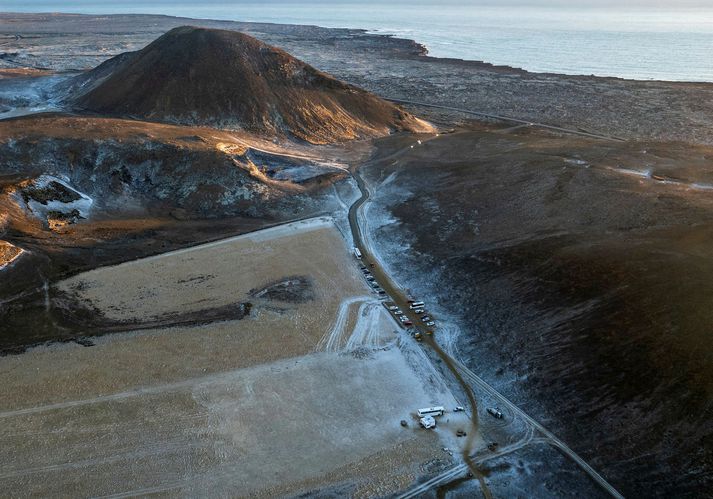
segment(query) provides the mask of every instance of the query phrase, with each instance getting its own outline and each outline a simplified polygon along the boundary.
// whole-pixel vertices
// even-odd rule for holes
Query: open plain
[[[358,496],[385,495],[406,487],[420,475],[439,470],[452,461],[441,448],[459,426],[467,429],[468,419],[454,415],[434,433],[420,431],[412,415],[414,408],[435,403],[458,405],[450,391],[420,355],[403,343],[405,335],[358,276],[341,236],[329,219],[313,219],[205,245],[84,273],[58,284],[81,306],[90,306],[105,318],[139,326],[143,321],[192,313],[200,325],[164,327],[95,338],[91,349],[74,343],[35,348],[23,355],[3,359],[0,371],[4,381],[0,435],[3,488],[38,495],[94,496],[163,493],[194,495],[209,489],[218,495],[262,496],[332,488]],[[249,312],[241,319],[204,323],[199,316],[210,308],[249,303]],[[398,422],[407,419],[406,429]]]

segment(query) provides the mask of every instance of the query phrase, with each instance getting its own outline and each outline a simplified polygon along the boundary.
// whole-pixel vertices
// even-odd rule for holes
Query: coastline
[[[671,85],[698,86],[708,87],[713,85],[713,81],[631,78],[619,76],[533,70],[511,65],[485,61],[481,59],[467,59],[456,57],[432,55],[426,42],[378,29],[343,27],[329,27],[316,24],[300,24],[254,21],[212,19],[208,17],[189,17],[139,13],[103,14],[70,13],[62,12],[10,12],[0,11],[0,24],[5,17],[23,17],[30,18],[51,16],[56,17],[109,18],[115,19],[123,17],[144,18],[160,18],[179,21],[198,21],[198,25],[204,23],[230,25],[243,25],[258,29],[265,28],[272,30],[294,29],[299,30],[315,30],[334,33],[338,35],[349,36],[373,37],[403,54],[419,58],[431,63],[452,64],[496,73],[539,77],[566,78],[589,81],[615,81],[645,84],[650,83],[662,83]],[[3,60],[0,60],[0,67],[3,71],[16,68],[6,68],[2,66]],[[35,68],[27,67],[18,69],[32,70]],[[107,58],[118,54],[107,54]],[[46,71],[47,67],[36,69]]]

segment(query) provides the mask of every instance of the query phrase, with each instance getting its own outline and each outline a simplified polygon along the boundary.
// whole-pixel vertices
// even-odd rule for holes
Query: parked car
[[[395,305],[390,305],[386,308],[388,308],[388,310],[393,311],[397,311],[398,309],[399,308]]]
[[[421,317],[421,321],[423,322],[427,322],[431,321],[431,318],[429,316],[425,315],[426,316]]]
[[[465,410],[464,407],[460,406],[456,406],[453,412],[463,412]]]
[[[435,322],[431,321],[429,321],[425,323],[426,326],[431,327],[435,326]]]

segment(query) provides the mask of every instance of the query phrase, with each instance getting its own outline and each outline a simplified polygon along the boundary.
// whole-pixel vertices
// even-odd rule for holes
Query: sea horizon
[[[399,6],[370,2],[330,4],[329,9],[321,2],[298,2],[282,0],[270,3],[214,1],[197,4],[185,1],[172,2],[171,15],[191,18],[322,26],[329,28],[363,29],[368,32],[410,39],[424,46],[431,56],[479,61],[537,72],[624,78],[628,79],[697,82],[713,82],[713,61],[707,56],[713,48],[713,8],[686,7],[673,9],[634,7],[621,8],[522,6],[471,6],[454,3],[442,7],[418,2],[406,11]],[[90,14],[160,14],[165,11],[165,2],[155,2],[149,5],[136,1],[107,1],[98,8],[94,3],[83,1],[62,2],[51,0],[31,3],[10,0],[0,9],[9,12],[56,12]]]

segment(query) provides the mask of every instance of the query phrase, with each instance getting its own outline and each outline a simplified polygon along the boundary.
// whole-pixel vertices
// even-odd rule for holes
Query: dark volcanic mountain
[[[291,136],[315,143],[321,143],[387,134],[393,131],[430,131],[430,125],[363,90],[341,82],[293,57],[287,53],[240,32],[199,28],[186,26],[173,29],[139,51],[122,54],[107,61],[74,81],[71,100],[76,107],[103,114],[138,117],[151,120],[187,124],[200,124]]]

